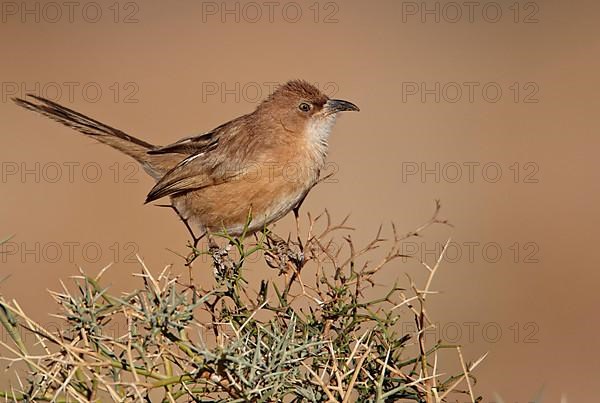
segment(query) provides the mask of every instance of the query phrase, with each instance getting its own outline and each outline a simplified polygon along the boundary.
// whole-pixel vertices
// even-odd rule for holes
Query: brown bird
[[[342,111],[358,111],[359,107],[347,101],[331,99],[306,81],[293,80],[279,87],[252,112],[229,121],[204,134],[185,138],[167,146],[155,146],[47,99],[29,94],[30,100],[17,98],[13,99],[18,105],[42,114],[75,129],[132,157],[139,162],[147,173],[155,179],[156,183],[147,196],[146,203],[168,196],[182,219],[202,236],[207,232],[225,231],[234,236],[254,232],[281,218],[293,209],[297,209],[309,191],[317,182],[327,154],[328,139],[337,114]]]

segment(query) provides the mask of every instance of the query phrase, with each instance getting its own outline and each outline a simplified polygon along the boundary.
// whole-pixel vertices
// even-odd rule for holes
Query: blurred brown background
[[[350,212],[357,243],[368,241],[380,224],[393,221],[405,232],[428,219],[437,197],[443,202],[442,215],[455,225],[454,231],[436,230],[406,246],[430,261],[450,233],[454,243],[433,287],[444,292],[432,298],[431,312],[443,337],[462,344],[470,360],[489,350],[490,355],[478,370],[476,391],[489,403],[497,392],[507,402],[528,402],[543,388],[543,401],[594,402],[592,377],[600,371],[600,358],[595,345],[598,330],[598,227],[598,106],[600,34],[597,17],[600,7],[595,1],[508,1],[471,3],[390,1],[226,2],[195,1],[93,2],[3,2],[0,29],[1,62],[0,238],[14,234],[0,258],[1,294],[15,299],[41,323],[53,323],[47,312],[57,312],[47,293],[81,266],[92,272],[115,260],[107,278],[115,290],[138,286],[130,274],[140,269],[133,257],[138,252],[156,272],[169,262],[181,266],[181,260],[166,248],[185,254],[186,231],[170,210],[141,205],[153,182],[135,164],[111,149],[15,106],[9,98],[31,92],[50,98],[155,144],[162,144],[206,130],[254,108],[275,84],[293,78],[306,78],[334,96],[356,102],[362,112],[341,117],[331,138],[330,169],[336,179],[314,189],[302,209],[317,214],[327,207],[338,220]],[[274,228],[283,235],[294,229],[289,216]],[[400,265],[386,272],[390,282],[403,273]]]

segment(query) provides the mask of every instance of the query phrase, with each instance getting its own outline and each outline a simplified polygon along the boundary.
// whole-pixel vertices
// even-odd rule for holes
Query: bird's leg
[[[269,247],[274,246],[275,255],[277,255],[279,262],[278,264],[273,261],[273,253],[271,252],[266,254],[268,265],[274,268],[279,268],[282,272],[286,270],[287,261],[291,260],[298,269],[303,265],[304,259],[304,246],[301,237],[300,221],[299,210],[308,193],[308,190],[292,210],[295,218],[297,242],[299,248],[299,252],[294,252],[290,246],[289,237],[287,242],[276,234],[270,231],[267,232],[267,239]]]
[[[203,233],[201,236],[197,237],[196,236],[194,232],[189,223],[188,219],[183,216],[176,207],[172,204],[168,205],[156,205],[159,207],[168,207],[173,209],[180,219],[184,224],[190,235],[192,239],[192,245],[195,249],[196,248],[199,242],[204,236],[207,233]]]
[[[169,207],[173,209],[180,219],[183,222],[191,237],[192,238],[188,245],[192,250],[186,259],[186,264],[190,269],[194,260],[200,255],[200,251],[198,249],[198,245],[200,241],[207,233],[206,230],[201,236],[196,236],[189,222],[188,218],[185,218],[177,208],[172,204],[168,205],[159,205],[159,207]],[[190,281],[192,280],[191,271],[190,273]]]
[[[297,236],[297,240],[301,254],[302,253],[304,252],[304,250],[300,235],[300,224],[299,211],[301,204],[304,199],[304,197],[299,204],[295,207],[293,209],[294,217],[295,217]]]
[[[304,251],[304,247],[301,240],[300,235],[300,228],[299,211],[301,206],[305,200],[310,190],[320,183],[323,182],[333,176],[333,172],[323,177],[317,179],[314,184],[312,184],[308,190],[296,205],[293,209],[294,216],[295,216],[297,235],[297,241],[302,255]],[[319,174],[320,177],[320,171]]]
[[[215,252],[219,250],[220,248],[218,244],[215,240],[211,233],[208,232],[208,230],[205,234],[207,235],[207,237],[209,252]]]
[[[174,210],[178,217],[184,224],[190,235],[192,239],[191,242],[188,242],[188,246],[193,250],[186,258],[185,266],[189,267],[188,268],[189,280],[190,288],[195,289],[193,276],[192,271],[192,264],[194,261],[200,254],[197,248],[199,242],[204,236],[206,232],[198,237],[195,234],[189,223],[188,219],[183,216],[180,212],[173,204],[167,205],[157,205],[160,207],[168,207]]]

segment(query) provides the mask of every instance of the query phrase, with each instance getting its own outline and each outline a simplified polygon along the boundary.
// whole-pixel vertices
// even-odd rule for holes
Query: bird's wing
[[[174,143],[152,149],[147,153],[152,154],[162,154],[173,153],[191,155],[209,151],[217,146],[220,132],[225,125],[222,125],[213,130],[199,135],[183,138]]]
[[[160,179],[147,195],[146,203],[168,196],[219,184],[239,175],[241,167],[235,165],[233,161],[227,158],[227,150],[231,145],[233,139],[243,128],[244,116],[226,123],[207,133],[198,136],[188,137],[166,146],[154,149],[149,153],[154,154],[177,153],[189,155],[169,171]]]

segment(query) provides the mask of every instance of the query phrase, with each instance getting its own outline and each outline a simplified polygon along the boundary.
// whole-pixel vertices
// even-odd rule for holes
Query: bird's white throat
[[[335,114],[333,114],[322,118],[317,117],[310,120],[306,129],[307,130],[308,144],[311,156],[318,169],[319,169],[324,165],[327,154],[328,146],[328,139],[336,120]]]
[[[329,137],[336,120],[336,114],[332,114],[325,117],[318,117],[310,119],[307,130],[310,141],[316,144],[321,144],[327,147],[327,141]]]

